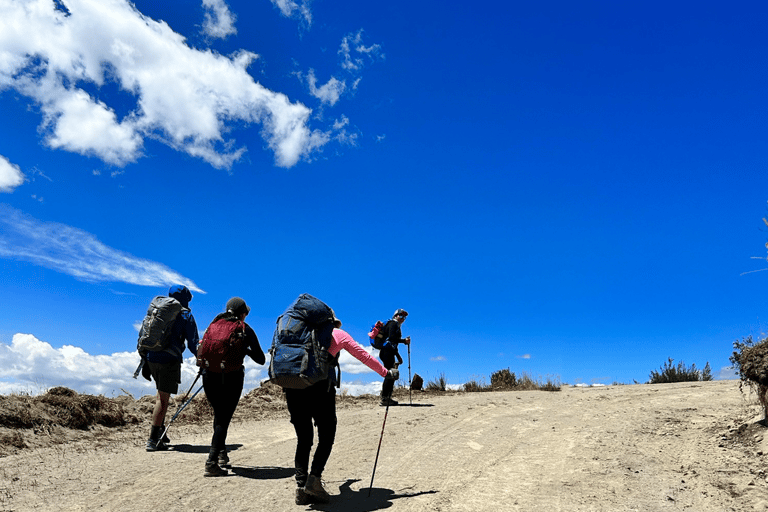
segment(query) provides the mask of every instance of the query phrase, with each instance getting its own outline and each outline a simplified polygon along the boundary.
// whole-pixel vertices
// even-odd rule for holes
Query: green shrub
[[[687,368],[682,360],[676,365],[673,364],[673,359],[668,357],[668,361],[663,364],[659,371],[652,370],[649,379],[650,384],[683,382],[700,381],[709,381],[713,380],[709,363],[706,363],[704,370],[698,370],[694,364]]]

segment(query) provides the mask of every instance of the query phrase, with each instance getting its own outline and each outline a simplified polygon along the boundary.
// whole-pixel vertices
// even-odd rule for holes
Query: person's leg
[[[320,478],[322,474],[333,448],[337,426],[336,405],[335,400],[336,396],[335,392],[335,388],[331,387],[330,390],[325,390],[317,394],[317,398],[315,404],[314,419],[318,430],[318,445],[313,458],[310,474]]]
[[[157,393],[152,418],[152,427],[162,427],[167,411],[171,394],[163,391],[158,390]]]
[[[222,381],[222,398],[220,406],[216,414],[213,445],[218,450],[218,459],[220,464],[226,464],[230,462],[226,451],[226,441],[228,433],[228,429],[242,393],[244,378],[244,373],[242,370],[223,374]]]
[[[382,403],[391,399],[394,387],[394,380],[385,378],[382,387],[381,395]],[[382,350],[380,353],[380,357],[383,366],[389,370],[395,367],[395,354]]]
[[[311,409],[311,398],[305,390],[286,389],[285,392],[287,407],[290,415],[290,420],[294,427],[297,438],[297,442],[294,460],[296,473],[295,474],[296,483],[299,488],[303,488],[307,482],[310,454],[314,435],[313,431]]]
[[[311,470],[304,488],[305,492],[321,503],[327,503],[331,498],[322,485],[321,477],[331,453],[334,444],[337,422],[335,407],[335,388],[329,386],[328,381],[316,385],[313,389],[312,415],[318,430],[318,445],[312,460]]]
[[[209,450],[209,454],[205,464],[204,476],[223,476],[228,473],[218,465],[219,445],[221,415],[224,408],[225,398],[221,373],[206,372],[203,376],[203,385],[206,397],[214,412],[213,429],[213,433]]]
[[[156,383],[157,393],[152,415],[152,425],[150,435],[146,447],[147,451],[154,451],[167,449],[167,445],[160,438],[164,429],[164,421],[168,408],[171,395],[178,392],[178,386],[180,379],[180,364],[174,363],[155,363],[149,362],[150,369],[152,377]]]

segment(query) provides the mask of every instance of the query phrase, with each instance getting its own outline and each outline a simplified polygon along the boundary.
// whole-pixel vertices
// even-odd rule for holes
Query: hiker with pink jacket
[[[303,505],[314,503],[328,503],[330,499],[321,482],[321,475],[330,456],[334,442],[337,422],[336,411],[336,388],[325,380],[304,389],[285,389],[287,405],[297,437],[297,445],[295,455],[296,480],[298,487],[296,493],[296,504]],[[333,339],[328,350],[331,356],[338,357],[339,352],[343,349],[381,376],[395,381],[400,377],[397,369],[387,370],[345,331],[340,329],[342,322],[334,317]],[[309,464],[310,454],[313,441],[313,419],[318,431],[318,442],[310,469]]]

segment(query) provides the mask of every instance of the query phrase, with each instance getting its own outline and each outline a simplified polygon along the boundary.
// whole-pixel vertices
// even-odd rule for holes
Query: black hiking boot
[[[216,461],[207,461],[205,465],[204,477],[215,477],[224,476],[228,475],[228,471],[220,467]]]
[[[156,440],[151,438],[147,440],[146,447],[146,452],[164,451],[168,450],[168,445],[161,440]]]
[[[382,397],[380,404],[382,406],[391,406],[398,405],[398,402],[390,397]]]
[[[219,466],[226,466],[230,465],[230,460],[229,458],[226,450],[223,450],[219,452],[218,457],[218,462]]]

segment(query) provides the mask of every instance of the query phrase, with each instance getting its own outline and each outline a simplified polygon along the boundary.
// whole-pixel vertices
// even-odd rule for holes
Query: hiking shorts
[[[157,363],[148,361],[152,377],[155,382],[158,391],[174,394],[178,393],[178,387],[181,381],[181,364],[176,362],[170,363]]]

